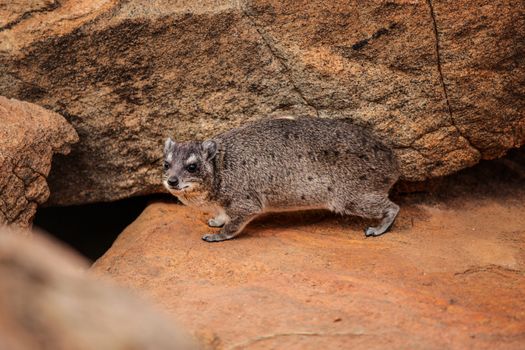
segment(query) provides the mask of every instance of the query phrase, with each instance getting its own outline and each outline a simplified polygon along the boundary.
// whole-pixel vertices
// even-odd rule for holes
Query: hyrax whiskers
[[[312,209],[326,209],[340,214],[353,215],[381,220],[378,226],[365,228],[365,236],[377,236],[386,232],[392,224],[399,211],[399,206],[389,200],[388,192],[399,176],[397,161],[391,150],[364,129],[346,121],[303,117],[294,119],[274,119],[255,122],[229,131],[203,142],[194,141],[177,143],[170,138],[165,142],[164,186],[183,203],[216,212],[216,217],[208,221],[209,226],[222,228],[218,234],[206,234],[203,239],[209,242],[226,240],[237,236],[253,218],[264,212]]]

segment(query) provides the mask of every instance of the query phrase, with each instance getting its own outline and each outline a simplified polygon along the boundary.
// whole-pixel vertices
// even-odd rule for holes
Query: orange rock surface
[[[343,218],[321,213],[301,213],[294,215],[274,215],[249,224],[245,234],[234,240],[212,244],[201,241],[201,236],[213,230],[206,225],[207,216],[175,203],[153,203],[120,236],[113,246],[92,268],[95,273],[110,276],[121,283],[153,297],[162,307],[178,316],[183,326],[199,336],[212,347],[223,349],[408,349],[524,349],[525,338],[525,193],[515,189],[495,190],[490,196],[467,189],[449,188],[447,197],[413,195],[399,199],[402,209],[392,231],[378,238],[365,238],[362,229],[368,223],[358,218]],[[480,192],[489,185],[478,182]]]

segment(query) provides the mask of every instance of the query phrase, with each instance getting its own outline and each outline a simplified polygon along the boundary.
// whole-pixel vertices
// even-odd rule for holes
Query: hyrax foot
[[[368,237],[372,237],[379,236],[386,232],[381,232],[377,230],[378,229],[373,227],[369,227],[365,229],[365,236]]]
[[[222,227],[225,223],[225,221],[223,219],[222,221],[216,218],[213,218],[208,220],[208,226],[213,227]]]
[[[228,236],[224,234],[207,234],[203,236],[202,239],[207,242],[218,242],[226,240],[233,238],[233,236]]]
[[[379,226],[375,227],[368,227],[365,231],[365,236],[369,237],[372,236],[379,236],[383,234],[389,230],[393,223],[399,211],[399,206],[392,202],[391,203],[388,199],[386,208],[383,215],[384,215]]]

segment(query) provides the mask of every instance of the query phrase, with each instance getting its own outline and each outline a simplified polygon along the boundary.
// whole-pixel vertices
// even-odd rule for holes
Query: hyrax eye
[[[195,164],[190,164],[186,166],[186,170],[191,173],[194,173],[197,169],[197,165]]]
[[[166,161],[164,161],[163,166],[164,170],[168,170],[170,167],[170,163]]]

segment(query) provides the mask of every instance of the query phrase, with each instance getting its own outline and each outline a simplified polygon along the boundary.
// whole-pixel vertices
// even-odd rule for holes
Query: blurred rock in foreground
[[[92,350],[167,349],[180,350],[196,348],[177,328],[172,319],[155,310],[149,305],[127,291],[110,283],[88,275],[86,262],[63,247],[38,234],[25,234],[0,226],[0,349],[19,350]]]

